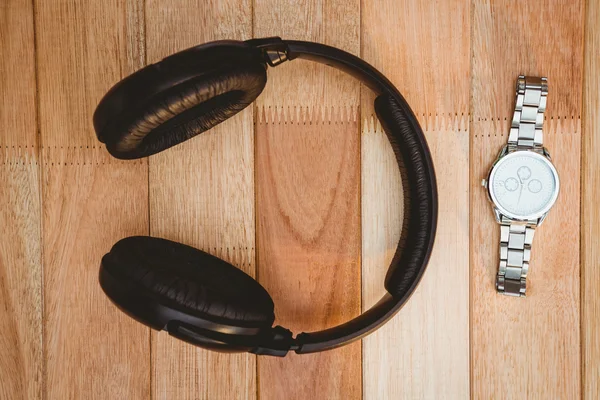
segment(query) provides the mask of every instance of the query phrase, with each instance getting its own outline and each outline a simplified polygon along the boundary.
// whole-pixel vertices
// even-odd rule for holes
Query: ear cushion
[[[413,291],[424,272],[433,246],[437,220],[437,194],[435,176],[431,159],[421,128],[407,105],[402,105],[393,97],[387,94],[383,94],[375,99],[375,111],[388,137],[400,168],[404,191],[404,220],[400,240],[385,279],[385,286],[388,292],[396,297],[403,297]]]
[[[271,327],[274,320],[274,305],[270,296],[264,288],[250,276],[225,261],[192,247],[164,239],[151,237],[138,236],[123,239],[116,243],[108,254],[103,257],[101,266],[113,276],[146,294],[150,293],[153,298],[159,302],[182,312],[218,323],[247,327]]]
[[[135,73],[113,87],[100,102],[94,115],[94,124],[99,140],[106,143],[107,149],[113,156],[123,159],[133,159],[152,155],[189,139],[209,129],[239,112],[252,103],[262,91],[266,83],[266,66],[257,50],[242,42],[227,42],[210,43],[180,52]]]

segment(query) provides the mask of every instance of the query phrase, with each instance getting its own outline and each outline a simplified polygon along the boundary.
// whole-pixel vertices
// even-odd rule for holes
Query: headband
[[[432,250],[437,222],[437,189],[432,159],[422,131],[410,107],[392,83],[368,63],[340,49],[312,42],[287,41],[274,37],[244,41],[216,41],[184,50],[136,72],[115,85],[100,102],[94,114],[93,121],[98,138],[113,156],[122,159],[136,159],[158,153],[202,133],[244,109],[260,95],[267,81],[267,69],[298,58],[325,64],[350,74],[376,93],[374,109],[391,145],[401,173],[404,202],[404,219],[399,242],[385,278],[384,286],[387,292],[377,304],[352,320],[325,330],[294,335],[282,326],[272,326],[275,319],[273,302],[267,291],[254,279],[225,261],[192,247],[164,239],[145,236],[128,237],[118,241],[102,259],[99,279],[104,292],[121,309],[135,319],[155,329],[166,330],[173,336],[201,347],[219,351],[238,352],[283,356],[290,350],[300,354],[332,349],[364,337],[394,316],[414,291],[424,272]]]

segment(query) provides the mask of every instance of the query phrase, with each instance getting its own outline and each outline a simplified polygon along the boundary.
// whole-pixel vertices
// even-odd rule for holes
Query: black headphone
[[[159,238],[139,236],[121,239],[102,259],[99,278],[102,289],[119,308],[135,319],[155,329],[166,330],[173,336],[201,347],[224,352],[247,352],[284,357],[290,349],[300,354],[332,349],[361,338],[378,328],[397,313],[415,289],[428,263],[434,240],[437,218],[437,189],[431,156],[422,131],[410,107],[392,83],[368,63],[340,49],[312,42],[282,40],[276,37],[243,41],[217,41],[184,50],[136,72],[115,85],[100,102],[92,118],[98,138],[115,158],[136,159],[157,153],[200,134],[241,111],[256,99],[265,86],[267,65],[274,67],[287,60],[302,58],[332,66],[354,76],[376,93],[374,108],[394,151],[401,173],[404,191],[404,219],[400,240],[385,279],[386,294],[375,306],[353,320],[326,330],[296,335],[281,326],[272,327],[274,320],[274,303],[265,289],[247,274],[221,259],[189,246]]]

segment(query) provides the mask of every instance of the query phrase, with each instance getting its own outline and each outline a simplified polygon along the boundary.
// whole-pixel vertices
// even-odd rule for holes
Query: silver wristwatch
[[[559,189],[559,177],[547,150],[543,145],[543,135],[542,131],[548,91],[547,78],[519,76],[516,89],[516,104],[507,144],[500,152],[487,177],[483,182],[491,202],[496,220],[500,225],[500,258],[496,284],[497,291],[506,295],[526,296],[526,280],[529,266],[532,243],[536,227],[540,226],[558,197]]]

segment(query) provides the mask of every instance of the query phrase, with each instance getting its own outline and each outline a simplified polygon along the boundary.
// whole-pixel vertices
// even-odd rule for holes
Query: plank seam
[[[580,365],[579,398],[586,399],[586,356],[585,352],[586,340],[585,336],[586,332],[584,319],[586,315],[585,310],[586,305],[584,302],[587,298],[585,291],[586,287],[585,278],[586,263],[585,244],[585,225],[586,227],[585,214],[586,187],[586,170],[588,166],[584,164],[588,150],[586,145],[585,127],[590,120],[585,119],[577,125],[581,128],[580,139],[580,148],[579,161],[580,165],[579,212],[579,323],[579,349]],[[587,104],[584,99],[589,89],[586,85],[588,78],[588,67],[587,63],[588,51],[588,46],[594,46],[588,42],[592,40],[587,35],[590,22],[588,18],[592,2],[586,0],[583,5],[581,31],[580,52],[582,64],[581,69],[579,107],[584,117],[588,111]]]
[[[40,167],[43,157],[41,150],[42,139],[41,130],[41,103],[39,77],[39,65],[38,42],[36,17],[37,13],[35,0],[31,0],[32,9],[31,18],[32,22],[33,34],[34,70],[35,102],[35,107],[36,145],[35,149],[33,144],[30,146],[37,159],[35,162],[38,172],[38,197],[40,217],[39,220],[39,244],[40,252],[39,256],[40,268],[40,290],[41,334],[41,352],[42,356],[41,377],[41,400],[47,400],[47,362],[46,335],[45,310],[45,273],[44,258],[45,254],[44,237],[44,220],[43,216],[44,210],[43,202],[44,198],[44,168]],[[23,148],[28,149],[27,144]]]

